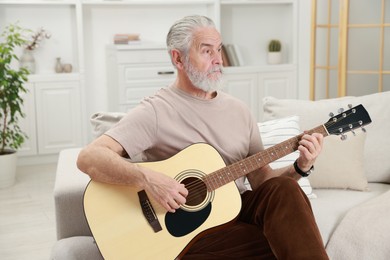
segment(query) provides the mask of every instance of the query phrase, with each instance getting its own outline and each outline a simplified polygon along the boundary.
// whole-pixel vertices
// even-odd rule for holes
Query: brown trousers
[[[328,259],[319,230],[315,222],[311,207],[310,202],[295,180],[287,177],[276,177],[267,181],[254,191],[247,191],[242,196],[242,208],[238,220],[232,225],[206,235],[196,241],[182,258],[182,260],[205,259],[290,259],[302,260],[306,259],[315,260]]]

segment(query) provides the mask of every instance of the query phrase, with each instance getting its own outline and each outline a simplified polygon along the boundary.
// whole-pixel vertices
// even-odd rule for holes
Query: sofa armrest
[[[60,152],[57,166],[56,177],[54,188],[54,197],[56,220],[57,240],[74,236],[91,236],[91,232],[88,225],[84,214],[83,203],[83,196],[86,186],[90,180],[89,176],[81,172],[76,165],[76,161],[81,148],[75,148],[73,149],[67,149]]]

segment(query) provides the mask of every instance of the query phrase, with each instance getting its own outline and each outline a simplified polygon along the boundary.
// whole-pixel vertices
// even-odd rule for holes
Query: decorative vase
[[[20,58],[20,67],[26,68],[32,74],[34,74],[36,69],[36,65],[34,55],[33,57],[32,51],[25,49],[24,50],[22,55]]]
[[[10,151],[6,154],[4,154],[0,155],[0,166],[1,164],[0,171],[0,188],[4,188],[12,186],[15,182],[16,177],[16,173],[17,157],[16,151]]]
[[[280,64],[282,60],[282,57],[281,52],[268,52],[268,64]]]
[[[56,58],[55,71],[56,73],[60,73],[63,72],[63,67],[61,63],[61,58],[59,57]]]
[[[70,64],[64,64],[63,67],[63,71],[66,73],[71,73],[72,71],[72,65]]]

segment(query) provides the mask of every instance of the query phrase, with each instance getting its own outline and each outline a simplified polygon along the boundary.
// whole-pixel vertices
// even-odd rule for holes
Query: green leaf
[[[15,48],[24,46],[27,43],[25,35],[32,30],[30,30],[21,28],[17,23],[6,26],[0,36],[0,155],[6,148],[18,149],[23,143],[28,136],[19,128],[18,120],[24,117],[23,109],[23,99],[22,94],[28,92],[24,85],[28,80],[29,71],[25,68],[21,68],[17,70],[11,68],[11,63],[18,58],[15,52]]]

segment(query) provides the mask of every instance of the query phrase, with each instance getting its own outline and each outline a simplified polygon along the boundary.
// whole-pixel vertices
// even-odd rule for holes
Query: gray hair
[[[171,50],[176,49],[183,53],[186,57],[188,53],[191,46],[193,37],[193,33],[196,29],[204,27],[210,27],[215,28],[214,22],[209,18],[204,16],[197,15],[187,16],[175,22],[171,27],[167,35],[166,43],[169,54],[171,55]]]

